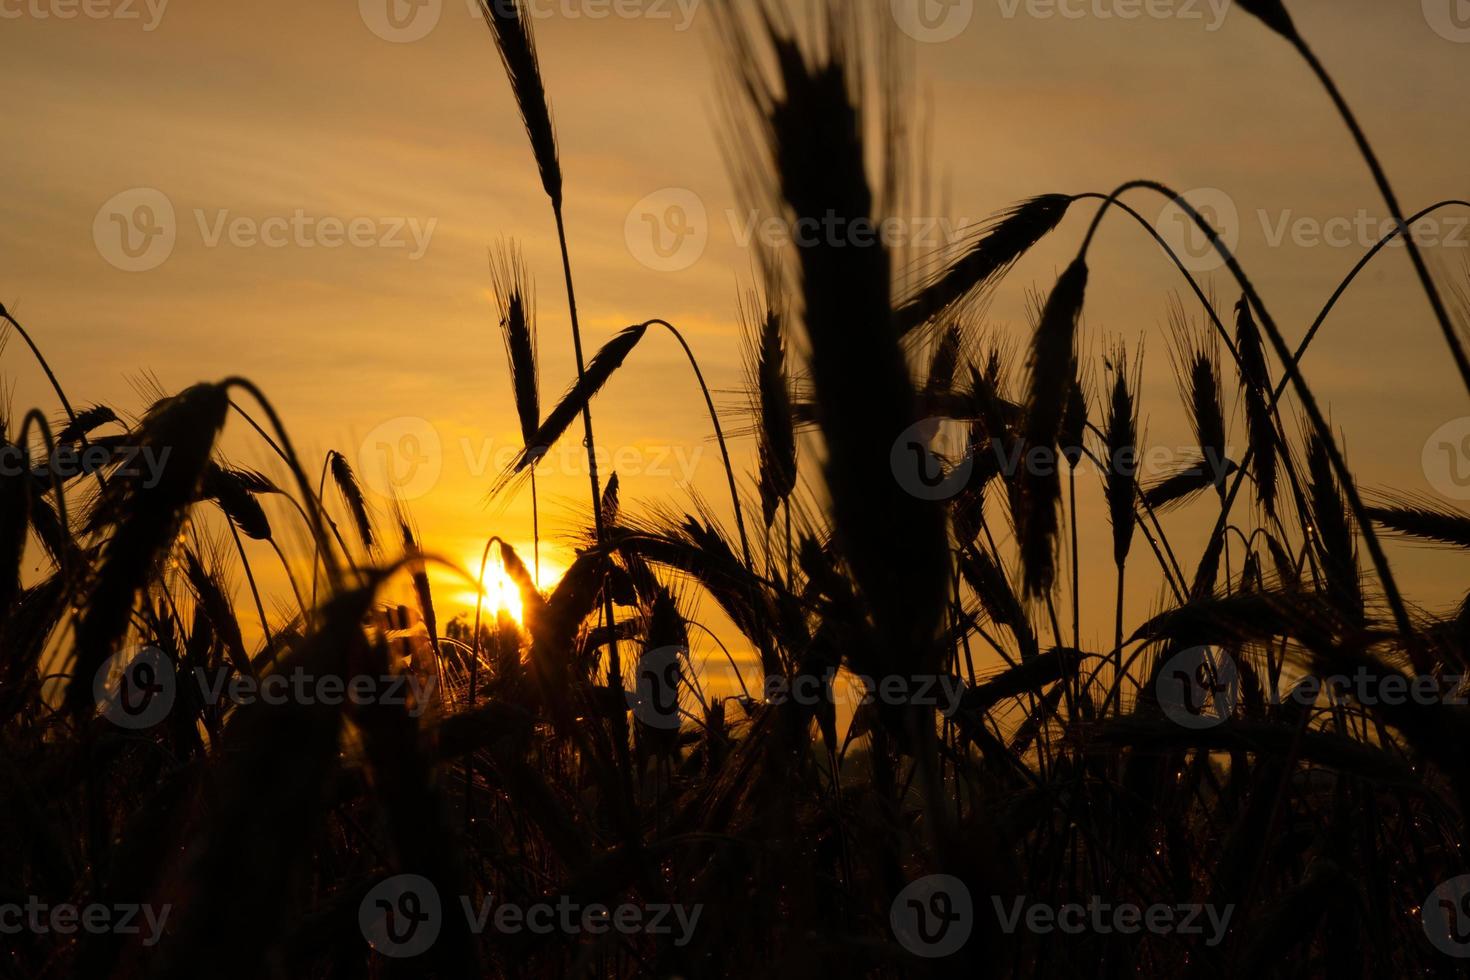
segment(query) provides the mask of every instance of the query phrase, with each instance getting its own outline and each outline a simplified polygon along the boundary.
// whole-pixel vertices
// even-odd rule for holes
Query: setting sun
[[[519,588],[507,573],[499,555],[493,549],[485,565],[478,598],[482,617],[493,618],[502,610],[509,614],[517,623],[523,623],[523,604]],[[554,586],[564,572],[562,567],[550,561],[543,555],[541,559],[537,587],[544,593],[549,585]],[[465,591],[457,598],[466,607],[473,610],[478,597],[472,591]],[[481,555],[476,555],[465,560],[463,564],[473,574],[481,565]]]

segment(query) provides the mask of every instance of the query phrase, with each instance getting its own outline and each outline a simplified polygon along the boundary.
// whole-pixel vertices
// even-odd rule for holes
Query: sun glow
[[[524,613],[523,602],[519,587],[508,574],[498,553],[493,549],[484,567],[479,597],[472,591],[465,592],[459,598],[464,605],[472,610],[478,598],[482,619],[492,621],[503,611],[518,623],[524,624]],[[540,562],[540,575],[537,586],[543,593],[560,578],[564,570],[550,562],[543,556]],[[465,567],[473,571],[480,568],[481,556],[477,555],[471,560],[465,562]]]

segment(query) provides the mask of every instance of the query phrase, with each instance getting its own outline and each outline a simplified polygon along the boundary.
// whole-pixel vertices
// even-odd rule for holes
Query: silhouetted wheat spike
[[[1201,458],[1187,463],[1181,471],[1160,479],[1143,490],[1141,498],[1148,508],[1156,512],[1172,508],[1188,500],[1201,491],[1212,486],[1221,487],[1221,477],[1227,476],[1236,469],[1235,463],[1228,461],[1223,468],[1218,469]]]
[[[0,417],[0,448],[19,460],[19,464],[0,473],[0,623],[10,616],[12,604],[22,592],[22,569],[32,506],[33,491],[30,485],[30,468],[29,455],[25,447],[12,445],[5,436],[5,420]]]
[[[963,343],[963,334],[958,324],[952,324],[943,331],[931,355],[925,386],[926,392],[944,393],[952,389],[959,366]]]
[[[1191,414],[1190,419],[1204,460],[1211,468],[1223,468],[1225,457],[1225,428],[1222,404],[1218,360],[1213,354],[1205,350],[1198,350],[1194,354],[1189,375],[1189,385]],[[1221,482],[1219,488],[1223,496],[1224,486]]]
[[[1088,272],[1084,259],[1078,258],[1062,273],[1048,298],[1032,340],[1022,434],[1026,458],[1042,458],[1040,465],[1029,461],[1020,472],[1020,511],[1017,530],[1026,593],[1034,597],[1048,593],[1054,584],[1060,489],[1060,467],[1055,459],[1048,463],[1044,457],[1055,451],[1071,389],[1076,380],[1076,328],[1085,297]]]
[[[184,548],[183,552],[185,573],[193,591],[232,664],[242,676],[252,676],[254,672],[227,590],[217,575],[210,573],[194,548]]]
[[[1117,573],[1115,651],[1121,671],[1124,573],[1133,538],[1138,495],[1137,474],[1137,456],[1139,441],[1138,421],[1137,380],[1130,381],[1127,346],[1120,343],[1110,357],[1114,376],[1105,427],[1105,440],[1107,453],[1105,495],[1112,531],[1114,559]],[[1133,371],[1135,379],[1142,372],[1136,357]]]
[[[938,507],[907,494],[894,477],[889,459],[893,442],[917,420],[908,366],[891,319],[889,253],[880,241],[853,248],[835,240],[797,248],[812,378],[827,455],[825,474],[831,498],[836,541],[873,613],[881,637],[883,664],[868,665],[885,676],[903,659],[911,670],[938,654],[934,642],[946,603],[948,567],[943,513]],[[856,11],[835,3],[823,3],[825,51],[804,51],[789,28],[791,16],[772,4],[760,4],[761,27],[756,29],[732,3],[720,3],[715,10],[751,120],[763,133],[779,190],[796,222],[835,220],[849,227],[875,227],[875,203],[866,170],[861,70],[856,49]],[[766,75],[766,51],[773,53],[782,94]]]
[[[492,255],[491,266],[492,286],[499,315],[499,323],[506,351],[517,415],[523,439],[527,445],[540,422],[539,385],[533,300],[527,288],[525,266],[517,248],[513,244],[504,246]]]
[[[1254,479],[1258,501],[1267,516],[1274,516],[1278,468],[1277,439],[1272,414],[1272,392],[1262,341],[1248,304],[1243,297],[1236,305],[1236,344],[1243,387],[1249,444],[1251,452],[1251,471]]]
[[[228,395],[223,385],[199,384],[153,406],[135,431],[140,446],[153,450],[157,459],[165,449],[169,453],[156,482],[140,477],[111,479],[97,507],[114,530],[105,544],[85,608],[77,628],[74,672],[66,694],[71,709],[80,711],[90,706],[93,678],[127,628],[135,598],[155,574],[155,565],[173,541],[176,531],[197,496],[228,407]]]
[[[1328,596],[1342,613],[1357,622],[1362,616],[1362,593],[1358,567],[1355,540],[1347,507],[1342,497],[1322,440],[1313,432],[1307,435],[1308,492],[1318,550],[1324,569]]]
[[[352,516],[355,530],[363,546],[370,555],[377,552],[376,535],[365,497],[348,461],[340,452],[332,451],[328,454],[329,469],[338,491]]]
[[[1367,512],[1371,519],[1381,526],[1395,533],[1438,544],[1470,549],[1470,516],[1446,506],[1433,499],[1398,495],[1382,495],[1384,502],[1378,506],[1368,506]]]
[[[969,548],[962,554],[960,565],[962,573],[991,619],[1010,630],[1017,643],[1022,662],[1038,655],[1038,642],[1030,623],[1004,571],[988,553],[979,548]]]
[[[440,662],[439,632],[434,602],[421,547],[407,515],[399,504],[396,517],[402,536],[405,555],[420,612],[436,662]]]
[[[624,329],[610,340],[596,353],[578,382],[574,383],[532,435],[525,448],[517,456],[510,469],[497,483],[495,491],[503,487],[510,477],[520,472],[546,454],[623,363],[647,332],[647,325],[639,325]]]
[[[611,527],[616,524],[620,509],[619,486],[619,478],[615,471],[610,474],[603,491],[601,506],[602,519],[605,527]]]
[[[789,497],[795,486],[796,474],[796,445],[781,316],[776,310],[769,309],[760,328],[755,370],[759,407],[759,489],[765,526],[770,529],[778,506]]]
[[[554,207],[560,208],[562,197],[562,177],[554,127],[534,41],[534,36],[529,16],[521,0],[480,0],[481,10],[492,32],[529,136],[544,188]]]
[[[576,294],[562,204],[562,176],[549,104],[538,61],[529,16],[521,0],[481,0],[482,9],[490,26],[522,114],[555,219],[566,290],[578,385],[586,386],[587,379]],[[598,544],[604,543],[595,434],[589,400],[582,408],[592,516]],[[621,690],[621,661],[615,636],[609,645],[608,684],[615,692]],[[604,602],[603,614],[609,628],[615,620],[610,598]],[[626,754],[623,738],[616,740],[621,761]],[[613,719],[620,731],[625,721],[622,714]]]
[[[1059,447],[1068,464],[1068,523],[1070,539],[1070,564],[1072,576],[1073,649],[1080,649],[1080,596],[1079,531],[1077,523],[1076,492],[1076,469],[1084,452],[1084,438],[1087,425],[1087,403],[1081,379],[1074,379],[1070,389],[1059,435]]]
[[[74,419],[59,430],[56,437],[57,443],[74,443],[103,425],[121,421],[110,407],[98,405],[84,409],[77,413]]]
[[[202,499],[213,499],[242,533],[255,540],[270,540],[272,533],[268,518],[254,493],[262,492],[261,485],[252,474],[210,463],[201,483],[200,495]]]
[[[935,318],[968,296],[991,285],[1042,238],[1055,229],[1065,215],[1072,200],[1068,195],[1048,194],[1027,200],[1000,215],[965,254],[894,312],[894,326],[900,336]]]
[[[529,445],[540,422],[539,375],[534,300],[528,287],[525,267],[518,249],[512,244],[504,247],[492,256],[491,275],[510,372],[513,392],[524,447]],[[539,580],[539,510],[534,465],[531,474],[533,533],[533,563]]]

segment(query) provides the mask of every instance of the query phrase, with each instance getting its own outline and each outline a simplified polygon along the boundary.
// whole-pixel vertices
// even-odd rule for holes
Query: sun
[[[524,609],[519,587],[508,574],[498,554],[493,549],[485,566],[478,597],[474,591],[465,591],[458,599],[472,611],[478,599],[482,618],[493,620],[503,611],[519,624],[524,624]],[[548,583],[554,584],[560,577],[564,570],[542,556],[540,563],[538,586],[544,593]],[[464,564],[472,573],[480,567],[481,556],[477,555]]]

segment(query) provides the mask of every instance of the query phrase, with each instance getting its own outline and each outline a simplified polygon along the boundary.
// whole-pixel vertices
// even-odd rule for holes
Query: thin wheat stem
[[[261,625],[266,649],[274,649],[274,644],[258,587],[238,530],[235,526],[233,521],[225,520],[228,526],[241,559],[243,569]]]
[[[76,415],[68,398],[48,362],[30,335],[12,315],[0,308],[0,313],[24,340],[38,364],[42,369],[68,417],[68,421],[75,422]]]
[[[1373,177],[1376,184],[1399,228],[1407,229],[1408,225],[1394,191],[1366,135],[1336,84],[1304,39],[1298,33],[1289,39],[1325,88],[1348,128]],[[1409,255],[1466,387],[1470,391],[1470,363],[1426,262],[1412,234],[1404,234],[1404,242]]]
[[[722,457],[731,496],[731,500],[746,567],[753,570],[753,564],[733,468],[720,421],[709,390],[695,356],[687,341],[673,325],[662,319],[654,319],[644,322],[643,327],[659,325],[667,329],[679,343],[688,359],[702,392]]]
[[[1374,258],[1407,228],[1434,212],[1449,206],[1458,206],[1470,208],[1470,201],[1449,199],[1426,207],[1408,218],[1403,224],[1387,233],[1366,252],[1338,285],[1309,328],[1293,355],[1293,361],[1299,365],[1307,349],[1342,296]],[[1288,378],[1283,376],[1276,388],[1273,397],[1273,403],[1281,398],[1288,383]]]
[[[1119,562],[1116,566],[1116,598],[1115,621],[1115,643],[1114,650],[1116,659],[1115,674],[1115,679],[1121,676],[1123,669],[1122,660],[1124,609],[1125,585],[1125,562]]]
[[[1076,466],[1069,467],[1069,517],[1071,553],[1072,587],[1071,591],[1072,607],[1073,648],[1080,651],[1080,583],[1078,530],[1076,518]]]
[[[541,582],[539,567],[539,509],[536,480],[535,465],[532,463],[530,479],[533,525],[533,572],[534,580],[539,590]]]
[[[1232,252],[1205,219],[1190,203],[1166,185],[1151,180],[1137,180],[1122,184],[1099,210],[1083,244],[1081,254],[1085,253],[1110,203],[1117,197],[1131,189],[1140,188],[1154,191],[1174,201],[1206,236],[1240,286],[1283,365],[1301,404],[1322,443],[1363,537],[1399,631],[1412,650],[1418,649],[1418,644],[1407,609],[1377,535],[1372,526],[1352,476],[1337,446],[1337,442],[1277,325]],[[1229,520],[1224,507],[1211,538],[1211,547]],[[1244,480],[1244,467],[1236,477],[1230,498]]]
[[[1195,276],[1185,265],[1173,248],[1150,222],[1131,206],[1112,195],[1089,192],[1077,196],[1077,200],[1098,199],[1106,202],[1093,221],[1098,222],[1108,206],[1121,210],[1143,228],[1161,248],[1188,284],[1235,364],[1239,375],[1244,378],[1247,374],[1233,338]],[[1292,457],[1288,454],[1283,457],[1284,471],[1298,501],[1305,499]],[[1273,413],[1277,436],[1282,446],[1286,444],[1285,431],[1278,413]],[[1287,385],[1287,379],[1284,374],[1277,393]]]
[[[313,534],[321,544],[326,541],[326,523],[323,516],[321,502],[313,496],[311,486],[284,426],[274,407],[259,388],[250,380],[241,376],[231,376],[220,383],[223,388],[237,387],[246,391],[262,408],[280,440],[277,450],[285,461],[310,509],[309,513]],[[322,548],[320,552],[327,569],[329,581],[335,590],[340,584],[340,569],[330,548]]]
[[[568,299],[570,319],[579,384],[585,383],[585,366],[573,277],[561,202],[553,199],[553,207]],[[598,473],[596,448],[589,400],[582,408],[595,535],[599,548],[605,547],[606,538],[601,503],[601,487]],[[607,628],[609,656],[607,672],[609,688],[619,697],[623,689],[621,660],[615,626],[616,620],[610,596],[604,588],[602,610]],[[620,713],[614,721],[617,731],[616,748],[623,770],[627,772],[626,720]]]

